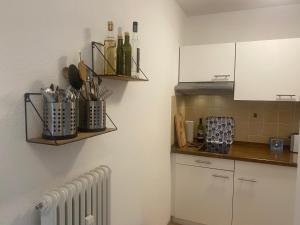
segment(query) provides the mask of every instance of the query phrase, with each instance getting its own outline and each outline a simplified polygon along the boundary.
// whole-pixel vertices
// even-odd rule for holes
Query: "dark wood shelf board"
[[[149,81],[148,79],[144,78],[137,78],[132,76],[120,75],[97,75],[101,77],[101,78],[108,79],[116,80],[127,81]]]
[[[190,146],[186,146],[181,148],[176,146],[171,146],[171,152],[174,153],[193,155],[208,157],[217,158],[236,160],[268,164],[278,165],[280,166],[297,167],[297,154],[291,153],[289,149],[286,149],[281,153],[276,154],[271,152],[268,144],[264,144],[243,142],[235,142],[232,146],[228,154],[215,153],[202,151],[198,147]]]
[[[115,128],[107,128],[106,130],[99,132],[79,132],[77,137],[71,139],[63,140],[55,140],[57,141],[52,140],[48,140],[41,137],[37,138],[31,138],[27,140],[27,142],[32,143],[48,145],[57,146],[63,145],[75,142],[89,138],[104,134],[118,130]]]

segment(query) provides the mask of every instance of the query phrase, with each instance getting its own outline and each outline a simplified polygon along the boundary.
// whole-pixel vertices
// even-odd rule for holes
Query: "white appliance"
[[[111,171],[109,167],[105,166],[100,166],[93,170],[86,173],[61,187],[46,193],[43,197],[42,200],[36,207],[41,213],[41,225],[110,225],[110,179]]]
[[[291,135],[291,152],[298,153],[299,147],[299,134],[295,134]]]

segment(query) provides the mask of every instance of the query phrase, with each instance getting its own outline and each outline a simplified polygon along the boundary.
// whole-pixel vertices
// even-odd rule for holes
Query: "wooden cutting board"
[[[187,144],[186,139],[185,129],[184,127],[183,116],[180,114],[176,114],[175,117],[175,130],[176,130],[178,146],[180,147],[184,147]]]

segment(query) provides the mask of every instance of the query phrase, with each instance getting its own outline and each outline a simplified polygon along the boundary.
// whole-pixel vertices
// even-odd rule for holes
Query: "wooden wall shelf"
[[[140,67],[140,75],[144,77],[143,78],[139,77],[139,78],[133,76],[119,75],[113,75],[99,74],[98,76],[105,79],[119,80],[122,81],[149,81],[148,77],[145,74]],[[94,55],[94,51],[95,49],[99,52],[103,59],[112,69],[115,73],[117,73],[116,72],[115,68],[113,68],[105,56],[101,49],[104,45],[101,43],[92,41],[94,42],[91,43],[92,47],[92,69],[96,75],[95,70],[94,59],[95,61]],[[136,63],[134,60],[133,62],[136,64]]]
[[[37,138],[30,138],[26,141],[30,143],[42,144],[46,145],[59,146],[75,142],[100,135],[118,130],[115,128],[107,128],[106,130],[99,132],[79,132],[77,137],[71,139],[61,140],[48,140],[41,137]]]
[[[30,105],[42,123],[44,124],[44,121],[42,115],[39,111],[36,106],[33,102],[31,98],[31,96],[36,96],[40,97],[42,93],[25,93],[24,95],[25,111],[25,124],[26,138],[26,142],[31,143],[41,144],[54,146],[58,146],[67,144],[75,142],[89,138],[105,134],[111,132],[116,131],[117,127],[108,114],[105,114],[106,118],[107,117],[114,127],[115,128],[106,128],[105,130],[98,132],[78,132],[78,135],[74,138],[72,138],[64,140],[51,140],[45,139],[41,137],[29,137],[28,130],[28,124],[29,126],[27,119],[28,115],[28,105]]]

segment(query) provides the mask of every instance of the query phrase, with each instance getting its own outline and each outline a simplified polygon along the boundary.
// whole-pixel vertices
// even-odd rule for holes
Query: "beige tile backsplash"
[[[296,102],[272,102],[250,101],[234,101],[232,96],[184,96],[185,115],[185,119],[195,121],[195,133],[197,126],[200,117],[205,118],[208,116],[230,116],[234,117],[236,125],[236,135],[235,140],[239,141],[243,141],[263,143],[268,143],[269,137],[280,137],[287,138],[292,133],[299,132],[300,108],[300,103]],[[182,106],[179,110],[182,111]]]

